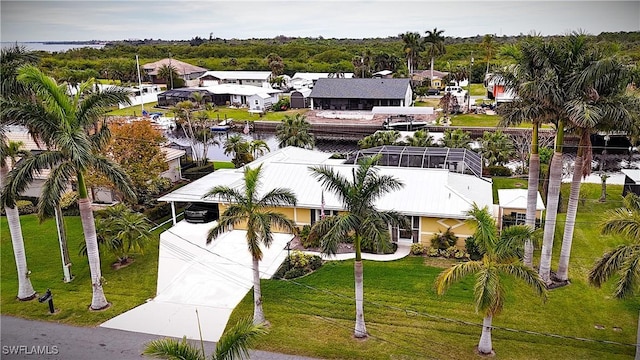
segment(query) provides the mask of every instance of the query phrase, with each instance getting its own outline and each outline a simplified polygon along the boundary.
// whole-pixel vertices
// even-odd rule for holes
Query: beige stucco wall
[[[509,215],[513,212],[519,213],[522,214],[526,214],[526,209],[522,209],[506,208],[502,208],[502,215]],[[540,219],[542,215],[542,211],[541,210],[537,210],[536,213],[536,218],[539,219]]]
[[[422,217],[420,225],[420,242],[430,246],[432,237],[439,232],[445,232],[450,227],[452,232],[459,238],[456,245],[460,247],[464,247],[466,238],[472,235],[476,230],[463,219],[448,219],[440,218]]]

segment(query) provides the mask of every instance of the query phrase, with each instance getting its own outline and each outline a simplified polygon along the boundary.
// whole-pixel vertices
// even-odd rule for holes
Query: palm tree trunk
[[[87,255],[89,263],[93,289],[92,300],[90,307],[93,311],[103,309],[109,306],[103,290],[102,283],[101,267],[100,256],[98,248],[97,237],[94,217],[90,201],[88,197],[83,174],[79,171],[77,175],[78,187],[78,192],[79,198],[78,203],[80,215],[87,251]]]
[[[638,323],[637,336],[636,347],[635,360],[640,360],[640,311],[639,314]]]
[[[538,148],[538,128],[537,123],[534,123],[532,135],[532,140],[531,153],[529,161],[528,186],[527,195],[527,204],[525,225],[529,226],[531,229],[535,229],[535,225],[537,204],[537,199],[540,164],[540,160]],[[534,249],[531,239],[527,239],[525,243],[524,256],[524,264],[530,267],[533,267],[533,255]]]
[[[551,261],[553,244],[554,239],[557,215],[563,164],[562,159],[563,127],[563,123],[559,120],[556,138],[556,148],[552,158],[549,179],[549,187],[547,199],[547,210],[545,218],[545,222],[543,240],[539,273],[543,281],[549,284],[550,280]]]
[[[492,315],[487,315],[483,320],[483,324],[481,337],[478,346],[478,353],[486,355],[492,353],[492,342],[491,338],[492,324]]]
[[[17,296],[18,300],[23,301],[31,300],[37,296],[29,279],[23,238],[18,210],[16,206],[12,208],[5,206],[5,212],[11,236],[13,250],[18,276],[18,292]],[[7,166],[2,166],[0,169],[0,188],[3,188],[8,171]]]
[[[259,260],[255,257],[253,257],[253,269],[254,291],[254,305],[253,324],[256,325],[264,324],[266,321],[262,305],[261,288],[260,281],[259,264]]]
[[[430,75],[431,79],[430,88],[433,80],[434,63],[434,58],[432,55],[430,63]]]
[[[580,147],[575,161],[573,173],[569,200],[568,205],[562,244],[557,274],[557,278],[562,281],[568,280],[568,273],[569,261],[572,243],[579,200],[579,196],[581,184],[582,171],[584,159],[583,148]]]
[[[357,338],[363,338],[367,337],[367,332],[364,317],[364,312],[363,303],[364,299],[363,282],[363,265],[361,260],[359,260],[354,262],[355,291],[356,301],[356,319],[354,335]]]

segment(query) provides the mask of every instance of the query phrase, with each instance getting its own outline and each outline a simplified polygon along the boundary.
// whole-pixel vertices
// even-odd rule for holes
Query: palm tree
[[[407,143],[409,146],[424,147],[430,147],[434,145],[433,136],[429,134],[427,130],[422,129],[414,132],[412,137],[407,138]]]
[[[176,68],[172,65],[166,65],[166,64],[159,68],[157,77],[164,80],[166,84],[168,89],[173,89],[173,79],[177,79],[181,76],[178,73]]]
[[[248,359],[249,355],[248,351],[258,337],[267,334],[268,330],[264,324],[253,324],[250,319],[242,319],[222,335],[216,346],[215,352],[209,357],[213,360],[225,360]],[[151,341],[145,347],[144,354],[160,358],[170,359],[193,360],[206,360],[204,349],[199,349],[195,346],[187,342],[185,337],[181,342],[175,339],[168,338]]]
[[[443,146],[450,148],[456,148],[471,149],[471,140],[470,133],[461,129],[456,129],[454,130],[450,129],[446,129],[441,140]]]
[[[381,146],[386,145],[393,145],[399,140],[401,136],[398,130],[392,130],[390,131],[378,131],[371,135],[369,135],[358,141],[358,145],[360,149],[365,149],[373,147]]]
[[[426,35],[424,39],[423,45],[426,49],[427,53],[430,58],[430,74],[431,80],[433,80],[434,60],[437,57],[446,53],[445,41],[445,37],[443,36],[444,30],[439,30],[434,27],[433,31],[427,30],[425,33]]]
[[[232,161],[237,168],[250,162],[254,159],[251,154],[250,143],[246,141],[243,137],[237,134],[235,134],[229,137],[228,137],[224,144],[224,155],[233,155]]]
[[[23,238],[18,210],[16,206],[7,206],[6,203],[4,207],[11,236],[13,251],[17,269],[18,279],[18,292],[17,296],[18,300],[25,301],[31,300],[37,296],[29,278]],[[4,132],[2,132],[2,141],[0,144],[0,188],[4,188],[8,172],[11,165],[15,164],[17,157],[26,157],[30,155],[29,152],[21,149],[23,143],[10,141],[7,143],[4,137]]]
[[[257,139],[250,142],[249,145],[250,150],[254,158],[254,159],[265,154],[270,151],[270,149],[267,143],[263,140],[261,140]]]
[[[546,86],[553,81],[546,77],[552,75],[547,69],[547,64],[545,54],[545,45],[539,38],[531,37],[526,39],[517,47],[503,48],[503,52],[515,60],[517,65],[496,71],[494,78],[499,82],[504,84],[506,89],[518,95],[514,101],[502,104],[497,111],[502,117],[498,127],[505,127],[517,125],[525,121],[530,121],[532,125],[532,132],[529,161],[528,178],[527,207],[525,224],[531,228],[535,228],[538,187],[540,168],[539,143],[539,129],[541,124],[553,121],[556,115],[552,108],[542,101]],[[524,263],[533,268],[533,245],[529,240],[525,246]]]
[[[489,72],[489,68],[491,59],[492,59],[496,49],[496,45],[494,40],[495,36],[492,34],[486,34],[483,38],[482,42],[481,44],[485,51],[485,57],[487,65],[486,67],[485,78],[488,76]]]
[[[414,69],[414,65],[417,64],[420,54],[423,49],[423,45],[420,34],[417,32],[407,32],[399,35],[404,44],[403,45],[403,51],[407,60],[407,68],[409,73],[409,77],[413,76]]]
[[[1,109],[5,109],[8,102],[15,98],[20,98],[28,93],[24,87],[17,79],[17,72],[19,67],[25,64],[34,64],[38,58],[31,52],[17,44],[0,49],[0,99]],[[35,292],[28,276],[29,272],[27,266],[23,236],[17,207],[4,204],[5,212],[11,236],[18,277],[18,290],[17,299],[22,300],[31,300],[36,296]],[[28,154],[20,149],[21,143],[7,142],[5,135],[5,126],[15,123],[15,119],[2,114],[2,122],[0,126],[0,189],[4,188],[10,165],[9,160],[14,163],[17,158]]]
[[[298,113],[293,117],[287,114],[279,125],[276,127],[276,136],[279,141],[279,147],[282,148],[288,146],[293,146],[303,148],[313,148],[315,144],[315,140],[312,133],[310,132],[311,128],[311,124],[306,120],[306,116]]]
[[[354,336],[358,338],[368,337],[364,317],[363,268],[361,250],[361,245],[371,245],[379,250],[389,244],[389,226],[400,226],[404,228],[408,227],[408,221],[404,216],[395,211],[380,211],[375,206],[375,202],[384,195],[403,187],[402,183],[390,175],[379,175],[375,165],[381,156],[360,159],[357,167],[352,169],[351,179],[337,172],[333,168],[326,166],[318,166],[309,168],[313,174],[322,184],[325,189],[335,194],[342,202],[345,211],[333,216],[326,217],[313,225],[312,232],[321,239],[323,253],[331,255],[335,254],[339,243],[351,237],[355,251],[354,273],[355,283],[356,316]]]
[[[626,95],[626,89],[632,79],[632,75],[627,67],[613,58],[598,59],[599,54],[592,54],[592,59],[586,58],[584,62],[589,64],[585,70],[576,74],[573,85],[569,90],[572,94],[572,99],[566,106],[571,124],[576,128],[581,140],[579,144],[573,175],[557,275],[557,279],[561,281],[567,281],[570,255],[577,211],[582,177],[590,174],[591,168],[591,144],[590,137],[597,130],[612,130],[631,129],[634,125],[632,120],[640,114],[640,100],[636,97]]]
[[[513,144],[508,136],[500,130],[496,130],[495,132],[485,131],[481,140],[481,153],[485,160],[488,166],[503,165],[510,160],[513,153]]]
[[[640,285],[640,251],[640,197],[633,193],[628,193],[623,200],[623,207],[608,211],[602,223],[602,234],[616,234],[621,235],[630,240],[632,244],[624,244],[606,253],[595,263],[588,276],[589,282],[593,285],[599,287],[616,273],[620,276],[615,287],[614,296],[619,299],[631,297],[638,289]]]
[[[435,281],[436,291],[441,295],[454,283],[470,275],[475,274],[474,294],[476,309],[484,314],[482,333],[478,346],[478,352],[482,354],[491,354],[493,350],[491,337],[492,319],[502,311],[505,297],[504,277],[510,277],[521,280],[535,291],[541,297],[546,301],[547,293],[545,283],[533,269],[521,263],[518,254],[524,241],[531,236],[531,229],[526,226],[514,226],[504,229],[502,236],[498,236],[498,230],[494,220],[486,207],[481,209],[474,203],[471,209],[467,214],[471,218],[467,221],[474,223],[476,227],[474,238],[479,248],[484,254],[482,260],[478,260],[458,263],[443,271]]]
[[[262,258],[261,244],[268,248],[273,241],[273,227],[293,232],[295,224],[283,214],[276,212],[271,208],[282,206],[295,206],[297,202],[295,194],[288,189],[276,188],[264,193],[260,198],[262,166],[252,169],[247,166],[244,170],[244,192],[227,186],[216,186],[206,193],[202,198],[215,197],[228,203],[228,207],[219,218],[218,224],[208,232],[207,244],[234,226],[246,223],[246,239],[253,261],[254,299],[254,307],[253,324],[261,324],[266,322],[262,306],[262,300],[260,282],[259,262]]]
[[[75,176],[79,198],[78,202],[85,240],[87,246],[93,292],[91,309],[98,310],[109,306],[103,291],[100,264],[94,218],[85,182],[88,169],[101,173],[115,185],[118,190],[126,196],[136,199],[129,178],[121,168],[98,151],[108,143],[110,132],[106,122],[98,120],[106,109],[119,103],[129,103],[128,92],[115,88],[97,92],[90,91],[93,87],[93,81],[81,83],[77,94],[72,97],[68,96],[65,88],[57,85],[53,79],[48,77],[35,67],[25,66],[19,70],[18,80],[34,92],[37,101],[13,103],[3,111],[10,118],[15,119],[28,126],[44,142],[48,150],[20,161],[9,174],[2,196],[2,203],[6,206],[13,206],[18,195],[28,187],[35,173],[45,169],[52,169],[49,177],[45,183],[38,205],[38,211],[41,218],[54,212],[66,187]]]

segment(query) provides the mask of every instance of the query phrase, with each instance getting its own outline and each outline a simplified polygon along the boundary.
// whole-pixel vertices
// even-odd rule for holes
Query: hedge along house
[[[393,241],[429,243],[434,234],[446,231],[449,227],[460,239],[458,246],[464,246],[464,239],[474,233],[473,227],[466,223],[466,211],[470,209],[474,201],[481,207],[487,206],[493,210],[491,181],[477,176],[440,168],[405,167],[378,165],[380,173],[394,176],[406,185],[400,190],[387,194],[376,203],[376,207],[381,210],[396,210],[410,217],[411,229],[390,229]],[[311,225],[321,216],[321,208],[327,216],[343,210],[342,204],[334,194],[324,190],[319,181],[313,177],[310,167],[321,165],[330,166],[336,171],[348,177],[357,165],[347,163],[343,160],[331,159],[331,154],[292,147],[287,147],[268,154],[247,165],[252,168],[263,164],[262,191],[276,187],[289,188],[296,194],[298,201],[297,206],[277,209],[295,222],[298,226]],[[197,202],[216,203],[221,214],[228,206],[218,198],[201,198],[213,186],[224,185],[243,191],[243,168],[239,169],[221,169],[158,199],[171,203],[174,225],[176,221],[175,203]]]
[[[413,93],[411,88],[409,79],[372,79],[368,78],[364,79],[356,78],[349,79],[341,78],[322,78],[317,80],[310,95],[312,109],[335,110],[370,110],[375,106],[400,106],[407,107],[412,105],[412,100]]]

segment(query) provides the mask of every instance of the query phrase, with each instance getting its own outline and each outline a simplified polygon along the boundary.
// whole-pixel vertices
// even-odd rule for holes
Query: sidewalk
[[[392,261],[402,259],[410,254],[411,245],[407,243],[399,243],[398,247],[396,252],[392,254],[382,254],[362,253],[363,260],[382,261]],[[321,256],[322,259],[328,261],[339,261],[353,259],[355,258],[355,252],[349,253],[344,253],[333,255],[333,256],[321,254],[322,253],[311,251],[302,251],[305,253],[311,255],[316,255]]]

